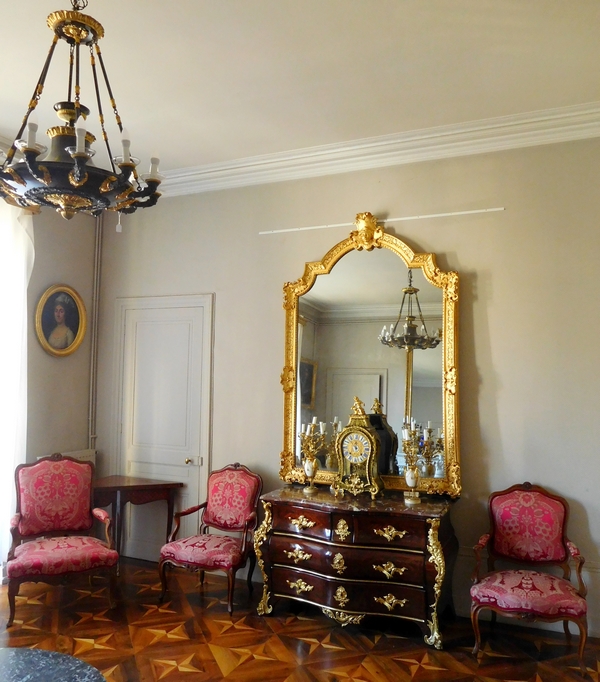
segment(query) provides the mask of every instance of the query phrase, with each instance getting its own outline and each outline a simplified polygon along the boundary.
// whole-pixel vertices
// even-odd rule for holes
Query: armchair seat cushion
[[[544,618],[581,617],[587,613],[587,605],[585,599],[578,594],[575,588],[568,580],[545,573],[527,570],[504,570],[490,574],[471,587],[470,593],[474,604],[513,613]]]
[[[85,536],[60,536],[62,537],[44,538],[24,543],[15,548],[15,558],[7,562],[7,575],[9,579],[20,578],[30,576],[53,576],[68,573],[81,572],[101,567],[112,567],[118,562],[118,552],[109,548],[97,538]]]
[[[239,565],[242,561],[241,540],[233,537],[217,535],[202,534],[167,543],[161,548],[161,561],[167,561],[171,560],[176,563],[181,563],[207,570],[216,569],[228,570]]]

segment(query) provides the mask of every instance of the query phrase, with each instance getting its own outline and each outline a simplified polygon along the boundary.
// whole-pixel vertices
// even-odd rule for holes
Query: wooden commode
[[[451,575],[458,545],[449,517],[451,502],[441,497],[424,498],[421,504],[414,506],[405,505],[402,492],[386,491],[374,501],[367,495],[336,499],[327,488],[320,488],[317,494],[307,498],[301,488],[289,486],[262,496],[265,519],[255,535],[255,549],[264,580],[263,596],[258,608],[259,615],[271,613],[274,598],[284,597],[316,605],[327,615],[343,625],[360,623],[365,616],[388,616],[415,622],[423,632],[427,644],[443,648],[438,616],[445,606],[451,603]]]

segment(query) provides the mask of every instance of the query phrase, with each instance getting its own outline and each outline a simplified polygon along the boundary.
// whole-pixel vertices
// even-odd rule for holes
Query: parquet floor
[[[496,681],[549,682],[586,679],[600,682],[600,639],[592,640],[586,650],[587,675],[583,675],[578,669],[575,647],[569,648],[561,635],[498,625],[492,638],[483,626],[484,647],[477,658],[472,656],[473,637],[469,621],[460,618],[443,624],[445,650],[439,651],[424,645],[420,631],[391,620],[367,623],[368,627],[340,626],[322,614],[320,610],[279,600],[272,615],[263,619],[255,613],[261,590],[257,588],[250,598],[244,581],[237,586],[235,610],[231,619],[226,610],[226,579],[216,574],[207,574],[207,583],[199,589],[196,575],[175,571],[170,574],[171,591],[161,606],[158,602],[159,582],[155,564],[123,559],[120,583],[121,597],[115,611],[109,611],[105,585],[100,580],[91,586],[85,581],[62,588],[30,583],[21,587],[14,626],[8,631],[0,625],[0,646],[35,647],[73,654],[98,668],[109,682],[150,682],[155,680],[197,682],[224,680],[235,682],[381,682]],[[0,617],[5,623],[8,613],[6,587],[0,588]]]

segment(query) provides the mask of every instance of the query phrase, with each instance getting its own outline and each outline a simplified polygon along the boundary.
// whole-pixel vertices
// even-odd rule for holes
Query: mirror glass
[[[400,439],[398,452],[380,463],[379,469],[386,488],[406,489],[401,435],[407,407],[407,354],[406,349],[386,346],[379,339],[383,326],[388,328],[398,320],[404,289],[408,286],[410,270],[428,335],[440,334],[442,340],[435,348],[415,349],[412,354],[412,390],[409,403],[411,416],[417,424],[429,429],[436,448],[419,483],[420,491],[460,495],[460,473],[457,435],[456,307],[458,295],[457,273],[444,273],[436,266],[434,254],[416,253],[394,235],[384,233],[369,214],[359,214],[356,224],[359,229],[331,249],[320,262],[307,263],[303,277],[285,285],[286,333],[286,364],[282,377],[284,392],[284,447],[280,477],[289,482],[304,482],[299,434],[309,424],[326,433],[326,445],[319,454],[320,468],[314,482],[331,484],[337,471],[333,443],[336,430],[347,424],[355,396],[364,402],[368,414],[376,398],[382,403],[387,422]],[[417,330],[422,334],[420,318],[416,312]]]
[[[328,276],[319,276],[310,291],[299,297],[297,336],[302,372],[300,373],[301,395],[299,416],[300,425],[311,423],[315,416],[318,423],[325,422],[327,433],[332,435],[334,422],[347,423],[355,395],[359,396],[368,410],[376,397],[381,402],[389,424],[400,435],[405,414],[406,350],[384,346],[378,339],[383,327],[395,323],[400,309],[403,288],[408,285],[408,268],[397,255],[385,248],[368,253],[354,250],[337,262]],[[441,434],[443,429],[442,344],[437,347],[413,352],[412,415],[417,423],[434,429],[434,435]],[[442,328],[442,290],[426,280],[421,270],[413,270],[412,285],[419,290],[417,295],[429,334]],[[384,474],[403,474],[403,459],[400,451],[399,460],[388,463]],[[322,468],[337,469],[335,459],[323,455],[319,459]],[[434,476],[443,477],[443,461],[438,457]],[[300,459],[300,443],[298,438],[295,445],[296,460]]]

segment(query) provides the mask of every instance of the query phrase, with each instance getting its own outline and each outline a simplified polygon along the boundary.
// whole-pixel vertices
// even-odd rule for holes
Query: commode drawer
[[[382,545],[390,548],[395,547],[425,551],[426,547],[427,534],[424,528],[424,524],[421,520],[389,515],[361,514],[355,516],[355,525],[354,542],[359,545]]]
[[[305,509],[284,505],[286,506],[278,506],[273,509],[273,531],[289,534],[318,538],[326,540],[330,540],[331,532],[330,528],[331,520],[330,513],[309,509]]]
[[[421,585],[424,579],[424,556],[420,553],[369,548],[333,546],[301,538],[295,539],[285,536],[272,535],[269,548],[271,560],[274,564],[290,566],[332,577],[356,580],[380,581],[384,583],[406,583]]]

